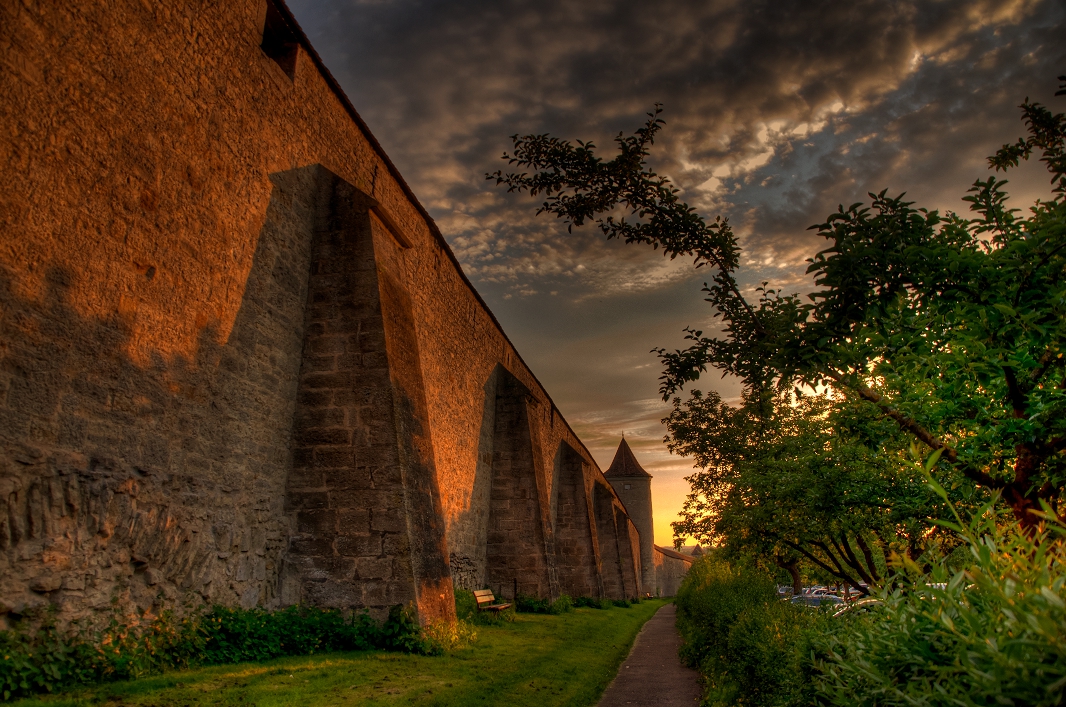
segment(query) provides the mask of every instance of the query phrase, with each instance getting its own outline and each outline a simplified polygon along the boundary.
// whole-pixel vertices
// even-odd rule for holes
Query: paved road
[[[676,608],[672,603],[663,607],[646,623],[637,637],[630,653],[622,665],[617,676],[607,689],[597,707],[690,707],[699,703],[700,695],[697,672],[682,665],[678,656],[680,637],[676,628]]]

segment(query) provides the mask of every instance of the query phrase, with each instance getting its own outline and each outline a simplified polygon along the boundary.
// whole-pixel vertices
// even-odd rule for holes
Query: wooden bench
[[[496,600],[491,590],[487,589],[475,590],[473,593],[477,602],[478,611],[488,611],[498,613],[503,611],[511,607],[511,603],[494,603]]]

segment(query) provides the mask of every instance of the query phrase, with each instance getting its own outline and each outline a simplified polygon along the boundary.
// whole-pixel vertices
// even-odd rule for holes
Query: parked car
[[[792,604],[797,604],[806,606],[819,607],[823,605],[835,605],[844,604],[843,599],[830,594],[822,593],[817,594],[807,594],[795,597],[790,600]]]

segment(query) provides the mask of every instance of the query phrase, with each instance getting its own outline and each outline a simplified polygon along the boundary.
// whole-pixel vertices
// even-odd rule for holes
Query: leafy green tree
[[[834,581],[848,583],[861,593],[882,580],[890,554],[895,551],[916,558],[932,543],[944,543],[943,532],[929,521],[947,512],[907,460],[906,443],[895,424],[874,417],[866,406],[821,395],[793,399],[782,393],[769,400],[746,400],[738,408],[723,402],[717,394],[694,391],[685,403],[675,397],[672,413],[665,419],[670,434],[666,440],[672,452],[692,458],[699,469],[687,478],[692,490],[674,527],[676,535],[720,544],[731,555],[755,555],[789,570],[798,591],[798,560],[808,562]]]
[[[592,221],[608,237],[660,247],[669,257],[692,256],[697,267],[712,266],[715,274],[704,290],[722,324],[719,337],[688,329],[689,348],[659,354],[664,365],[661,392],[666,399],[711,367],[741,379],[749,396],[827,385],[864,401],[979,486],[1000,492],[1022,524],[1032,526],[1042,500],[1058,511],[1066,484],[1066,362],[1063,356],[1066,318],[1066,118],[1026,99],[1021,108],[1029,134],[989,158],[993,169],[1006,170],[1038,153],[1052,175],[1053,199],[1036,203],[1024,217],[1007,205],[1006,183],[994,177],[976,181],[966,197],[973,217],[916,208],[901,195],[870,194],[871,202],[843,207],[815,228],[829,245],[809,261],[816,288],[808,299],[763,288],[753,303],[744,298],[735,279],[740,250],[726,219],[708,223],[680,199],[670,181],[645,167],[650,148],[663,124],[659,107],[633,136],[617,136],[618,156],[605,162],[590,143],[572,143],[546,135],[514,136],[513,166],[537,171],[487,175],[510,190],[545,196],[539,211],[561,217],[569,228]],[[618,208],[628,212],[628,218],[613,217]]]

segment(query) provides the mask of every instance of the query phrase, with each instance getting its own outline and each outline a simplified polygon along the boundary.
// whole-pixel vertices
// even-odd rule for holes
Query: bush
[[[472,622],[460,619],[453,623],[445,621],[436,621],[424,627],[422,634],[432,647],[432,654],[441,654],[454,651],[465,647],[477,641],[477,632]]]
[[[894,705],[1063,705],[1066,699],[1066,530],[1056,521],[1030,535],[1013,523],[998,523],[991,504],[967,526],[953,525],[968,543],[970,555],[965,566],[954,571],[945,560],[928,560],[935,565],[931,574],[922,576],[915,564],[903,558],[896,559],[901,575],[896,587],[879,592],[883,605],[877,613],[851,618],[819,641],[817,688],[829,700],[837,703]]]
[[[603,599],[584,596],[580,596],[573,600],[573,602],[575,607],[580,608],[609,609],[613,605],[611,600],[605,598]]]
[[[682,660],[702,671],[707,687],[706,705],[805,705],[810,691],[809,670],[803,665],[808,634],[827,620],[823,612],[807,611],[777,599],[773,577],[753,568],[731,565],[724,561],[707,558],[696,563],[685,578],[677,595],[678,627],[683,637]]]
[[[554,601],[549,608],[549,613],[556,615],[571,612],[574,608],[574,604],[570,597],[564,594]]]
[[[921,559],[928,573],[907,557],[892,558],[893,577],[876,593],[881,603],[867,606],[867,612],[846,612],[838,617],[777,600],[772,577],[754,569],[707,558],[694,564],[677,595],[678,625],[684,640],[681,656],[703,673],[708,687],[704,705],[801,705],[822,704],[895,706],[1018,705],[1049,707],[1066,704],[1066,527],[1048,512],[1046,526],[1028,532],[994,514],[992,501],[968,524],[947,524],[965,541],[968,555],[959,567],[958,554]]]
[[[477,602],[475,596],[471,591],[457,588],[454,592],[457,620],[475,621],[478,615]]]
[[[296,606],[272,612],[261,609],[248,610],[216,606],[204,612],[193,611],[180,619],[168,611],[151,620],[128,622],[113,617],[105,628],[94,631],[78,623],[61,630],[50,612],[26,617],[12,630],[0,631],[0,696],[5,700],[42,692],[51,692],[81,684],[131,678],[192,666],[264,660],[338,650],[361,650],[375,648],[437,656],[453,643],[422,629],[410,611],[398,605],[392,608],[386,621],[379,625],[364,612],[345,617],[340,611]]]
[[[547,599],[542,599],[530,596],[520,595],[513,602],[518,613],[528,613],[545,614],[550,612],[551,606],[551,602]]]
[[[296,606],[272,612],[261,609],[248,610],[216,606],[202,617],[206,642],[201,663],[206,664],[222,664],[252,661],[261,661],[283,656],[309,655],[321,652],[343,650],[365,650],[377,647],[393,648],[385,644],[389,636],[410,633],[415,628],[407,624],[397,627],[389,622],[395,622],[392,611],[384,626],[380,627],[364,612],[346,619],[339,611]]]
[[[387,650],[425,655],[441,655],[444,651],[443,646],[434,641],[423,632],[414,612],[410,608],[400,605],[394,605],[390,610],[387,618],[378,632],[376,647]]]

